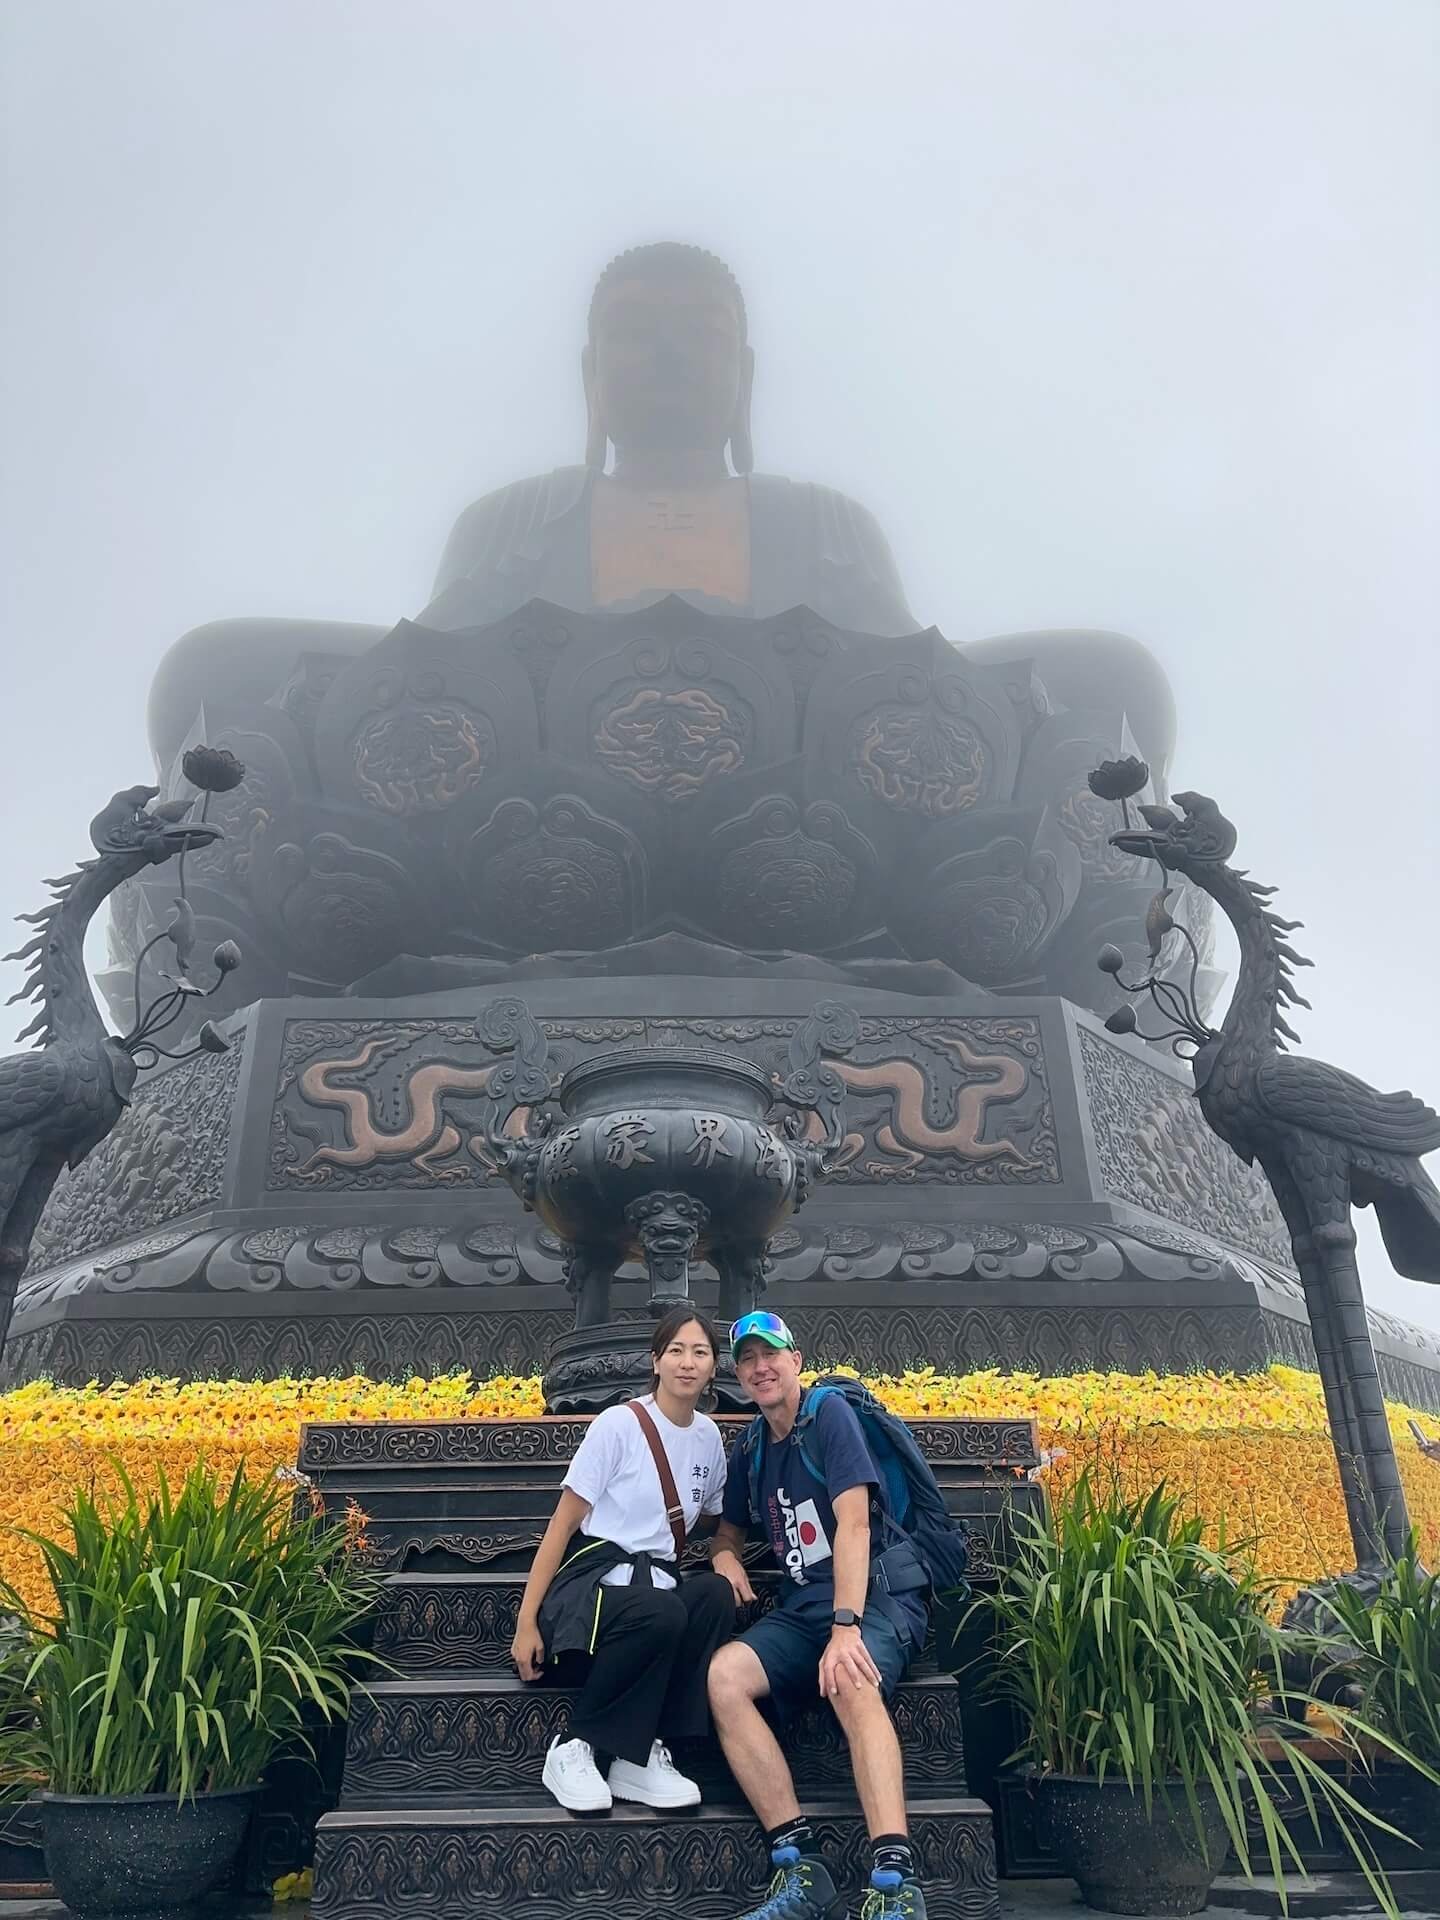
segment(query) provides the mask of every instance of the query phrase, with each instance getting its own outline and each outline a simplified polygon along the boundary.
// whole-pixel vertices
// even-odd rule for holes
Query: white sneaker
[[[701,1803],[700,1787],[676,1769],[669,1751],[660,1740],[653,1743],[648,1764],[643,1767],[618,1758],[612,1762],[608,1775],[609,1789],[614,1798],[641,1803],[655,1808],[666,1809],[690,1807]]]
[[[543,1784],[564,1809],[576,1813],[608,1811],[612,1805],[612,1794],[596,1765],[592,1746],[578,1738],[563,1742],[557,1736],[548,1750],[542,1773]]]

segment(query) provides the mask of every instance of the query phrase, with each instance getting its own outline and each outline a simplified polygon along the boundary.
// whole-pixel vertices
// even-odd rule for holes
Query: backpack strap
[[[835,1389],[816,1384],[804,1392],[794,1428],[797,1448],[801,1462],[814,1478],[823,1482],[824,1477],[806,1444],[807,1433],[813,1423],[820,1404],[826,1396]]]
[[[758,1525],[760,1521],[759,1486],[762,1454],[765,1437],[765,1423],[763,1415],[757,1414],[752,1420],[742,1439],[742,1448],[747,1467],[749,1524]]]
[[[677,1565],[683,1556],[687,1535],[685,1516],[669,1462],[658,1431],[648,1411],[639,1402],[630,1402],[630,1409],[640,1423],[656,1468],[665,1507],[665,1516],[671,1529]]]

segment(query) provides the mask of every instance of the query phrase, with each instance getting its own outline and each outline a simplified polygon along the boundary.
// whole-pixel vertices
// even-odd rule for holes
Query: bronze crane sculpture
[[[1190,1052],[1198,1101],[1208,1124],[1246,1164],[1260,1164],[1284,1217],[1304,1292],[1359,1570],[1373,1571],[1405,1550],[1410,1527],[1364,1306],[1351,1206],[1374,1206],[1391,1263],[1404,1277],[1440,1284],[1440,1192],[1421,1164],[1421,1156],[1440,1148],[1440,1115],[1409,1092],[1385,1094],[1332,1065],[1286,1053],[1286,1042],[1298,1039],[1281,1009],[1309,1004],[1294,990],[1293,968],[1311,964],[1286,942],[1300,922],[1283,920],[1267,904],[1275,891],[1228,865],[1237,833],[1213,800],[1191,791],[1173,796],[1182,813],[1165,806],[1141,806],[1145,824],[1109,836],[1117,850],[1153,859],[1209,894],[1234,926],[1242,957],[1231,1002],[1218,1032],[1199,1019],[1191,994],[1156,975],[1126,991],[1144,991],[1176,1025],[1173,1037]],[[1151,906],[1151,961],[1174,925],[1161,894]],[[1132,1008],[1106,1022],[1116,1031],[1137,1031]],[[1099,963],[1117,976],[1122,956],[1108,948]]]
[[[137,785],[117,793],[91,824],[90,835],[98,856],[51,884],[55,898],[37,913],[20,917],[40,930],[16,953],[5,957],[27,961],[29,977],[12,1000],[34,999],[39,1009],[19,1038],[39,1037],[40,1048],[0,1059],[0,1341],[4,1337],[16,1291],[42,1211],[63,1168],[77,1166],[115,1126],[128,1102],[141,1062],[163,1053],[155,1039],[187,995],[203,993],[184,976],[189,910],[181,893],[175,922],[167,931],[180,961],[180,976],[123,1039],[109,1033],[96,1004],[84,962],[85,929],[101,904],[122,883],[145,869],[221,838],[218,828],[182,818],[194,804],[187,800],[154,805],[159,789]],[[239,961],[237,949],[216,949],[216,970],[223,975]],[[228,1044],[213,1029],[200,1040],[207,1050],[224,1050]]]

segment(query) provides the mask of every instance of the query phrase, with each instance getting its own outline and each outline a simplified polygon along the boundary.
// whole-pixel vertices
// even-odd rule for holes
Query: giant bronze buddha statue
[[[1096,947],[1129,927],[1142,864],[1116,856],[1084,774],[1105,755],[1138,747],[1162,787],[1173,722],[1166,679],[1143,648],[1113,633],[1029,632],[957,648],[911,615],[885,535],[865,507],[821,485],[752,472],[750,409],[754,364],[744,298],[728,267],[699,248],[664,242],[622,254],[599,277],[581,360],[587,422],[584,464],[511,483],[467,506],[448,538],[429,605],[394,628],[317,621],[231,620],[196,629],[174,646],[156,674],[148,717],[162,785],[179,792],[182,749],[200,735],[229,744],[251,771],[224,806],[225,843],[190,862],[203,924],[248,954],[235,994],[423,993],[544,972],[753,974],[782,964],[810,978],[1012,993],[1044,990],[1099,1005],[1111,990],[1091,964]],[[123,1019],[137,955],[169,906],[161,894],[135,887],[117,900],[107,989]]]
[[[752,471],[751,400],[754,362],[742,290],[725,264],[700,248],[668,242],[633,249],[609,263],[595,288],[581,363],[587,422],[585,463],[505,485],[464,509],[446,544],[430,601],[417,624],[439,630],[483,628],[537,598],[578,612],[630,608],[674,591],[708,608],[763,618],[803,605],[842,628],[883,637],[916,631],[886,537],[868,509],[831,488]],[[164,769],[202,704],[211,721],[231,707],[270,697],[304,653],[355,654],[370,648],[388,629],[352,623],[234,618],[197,628],[173,647],[156,676],[150,699],[150,740]],[[1058,705],[1121,708],[1152,762],[1165,762],[1174,730],[1165,676],[1143,649],[1118,634],[1064,632],[1007,636],[970,649],[974,659],[1031,659]]]
[[[607,267],[594,291],[582,367],[588,426],[585,464],[514,482],[473,503],[461,514],[446,544],[430,603],[417,618],[427,628],[484,627],[537,597],[578,612],[630,606],[675,591],[717,608],[763,617],[803,604],[844,626],[886,636],[915,630],[885,536],[865,508],[829,488],[752,472],[750,408],[754,363],[742,290],[720,259],[696,247],[662,242],[623,254]],[[241,620],[209,624],[184,637],[157,675],[151,703],[152,742],[163,764],[203,698],[211,712],[230,693],[266,695],[305,650],[359,651],[380,638],[385,628],[312,622]]]

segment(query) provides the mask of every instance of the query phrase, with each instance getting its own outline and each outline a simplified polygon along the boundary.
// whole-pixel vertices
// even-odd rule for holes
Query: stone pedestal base
[[[574,1323],[560,1249],[489,1169],[481,1152],[489,1076],[502,1062],[476,1031],[489,988],[397,1000],[267,1001],[231,1019],[232,1053],[201,1056],[144,1080],[116,1131],[56,1188],[17,1298],[1,1376],[7,1384],[46,1373],[67,1384],[157,1374],[190,1378],[366,1373],[391,1378],[468,1368],[478,1376],[540,1372]],[[1255,1370],[1273,1360],[1314,1366],[1304,1300],[1269,1189],[1206,1129],[1187,1071],[1061,1000],[847,989],[861,1039],[835,1067],[844,1083],[848,1130],[840,1171],[773,1240],[765,1299],[794,1325],[808,1360],[885,1371]],[[740,1054],[783,1078],[791,1041],[832,983],[676,975],[525,982],[557,1072],[602,1051],[713,1048]],[[1374,1311],[1370,1323],[1385,1392],[1423,1408],[1440,1407],[1440,1340]],[[650,1326],[640,1268],[621,1268],[607,1319]],[[715,1314],[720,1282],[703,1264],[692,1275],[696,1303]]]

